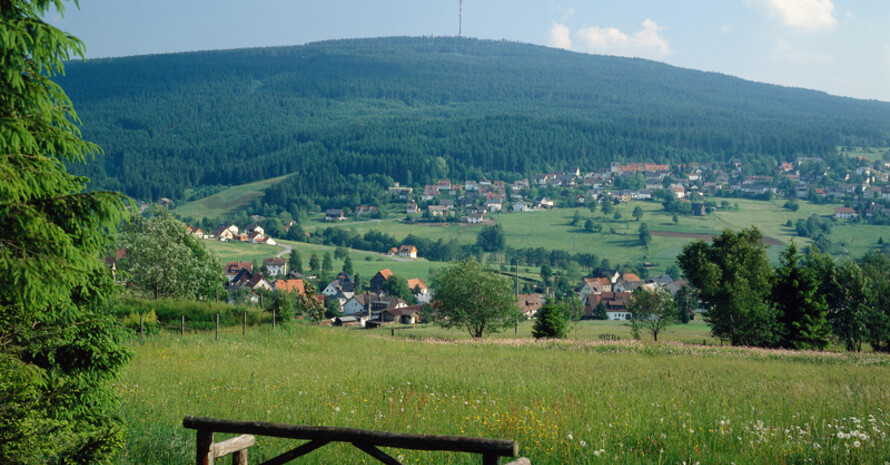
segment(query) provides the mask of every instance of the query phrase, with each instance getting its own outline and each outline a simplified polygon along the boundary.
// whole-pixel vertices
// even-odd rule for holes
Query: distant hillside
[[[721,160],[736,156],[764,169],[800,154],[832,157],[837,145],[890,146],[890,104],[835,97],[819,92],[754,83],[723,75],[682,69],[646,60],[587,55],[525,44],[453,38],[386,38],[322,42],[303,46],[159,55],[70,63],[61,82],[84,122],[84,137],[101,145],[108,155],[91,166],[73,169],[94,179],[95,186],[120,190],[140,199],[181,198],[187,188],[237,184],[297,173],[268,192],[264,200],[284,208],[299,202],[352,205],[373,202],[381,184],[398,181],[404,184],[422,184],[444,176],[459,180],[487,175],[507,179],[574,165],[590,169],[606,166],[611,160],[675,162]]]

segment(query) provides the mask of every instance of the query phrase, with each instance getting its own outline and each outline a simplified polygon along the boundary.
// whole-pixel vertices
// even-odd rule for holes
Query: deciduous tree
[[[650,290],[640,286],[631,295],[626,308],[631,314],[631,325],[648,331],[656,342],[659,334],[669,325],[677,322],[677,311],[670,294],[659,287]]]
[[[124,229],[120,244],[127,252],[119,262],[120,268],[127,276],[128,282],[144,293],[156,299],[161,298],[212,299],[224,282],[220,264],[216,254],[206,249],[199,239],[193,237],[186,231],[186,225],[172,217],[166,210],[162,210],[150,218],[135,217],[131,223]]]
[[[732,345],[773,346],[777,341],[779,328],[776,311],[769,303],[773,271],[768,262],[761,232],[756,227],[736,232],[726,230],[710,244],[698,240],[684,247],[678,258],[680,266],[690,283],[700,291],[700,297],[707,311],[705,321],[710,324],[712,333],[717,338],[729,340]]]
[[[509,280],[488,269],[474,258],[470,258],[439,269],[434,272],[431,283],[431,288],[437,301],[440,314],[439,322],[443,327],[450,328],[456,327],[466,329],[472,337],[481,338],[484,334],[494,332],[513,325],[518,312],[518,307],[513,294],[512,286]]]

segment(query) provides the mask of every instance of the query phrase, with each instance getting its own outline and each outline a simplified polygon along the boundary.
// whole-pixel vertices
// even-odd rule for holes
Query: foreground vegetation
[[[194,452],[194,433],[181,427],[181,419],[188,414],[300,424],[342,426],[430,434],[450,434],[519,440],[522,454],[537,464],[594,463],[879,463],[890,459],[886,438],[890,417],[883,409],[890,403],[890,358],[881,355],[831,354],[629,342],[534,342],[530,339],[452,342],[394,339],[377,332],[296,326],[276,330],[252,329],[247,337],[224,335],[217,344],[209,332],[178,337],[165,334],[131,344],[136,356],[116,388],[125,400],[122,413],[131,434],[118,463],[188,463]],[[300,460],[304,463],[369,463],[360,451],[329,445]],[[391,450],[407,463],[477,463],[478,457]],[[251,451],[251,461],[260,461],[295,445],[262,437]]]

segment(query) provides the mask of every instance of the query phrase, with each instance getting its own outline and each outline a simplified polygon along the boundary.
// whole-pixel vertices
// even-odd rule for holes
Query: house
[[[518,294],[518,303],[519,311],[529,319],[533,318],[544,303],[544,297],[540,294]]]
[[[417,204],[414,200],[412,200],[408,202],[406,210],[406,214],[410,215],[413,214],[417,214],[421,211],[420,210]]]
[[[439,192],[438,187],[434,185],[426,185],[422,194],[421,195],[421,200],[427,202],[425,201],[430,201],[437,196],[438,196]]]
[[[418,278],[411,278],[407,280],[407,282],[409,288],[412,292],[419,303],[428,303],[431,301],[432,297],[425,283],[422,279]]]
[[[276,291],[283,292],[295,292],[299,294],[305,294],[305,287],[303,279],[286,279],[284,280],[278,280],[274,281],[273,286]]]
[[[325,212],[325,217],[324,221],[330,222],[339,221],[343,221],[347,219],[347,218],[342,209],[327,209]]]
[[[601,277],[596,278],[584,278],[579,294],[582,300],[588,295],[595,294],[600,294],[604,292],[612,292],[612,282],[609,278]]]
[[[375,206],[357,206],[356,209],[356,217],[370,217],[375,218],[379,216],[379,209]]]
[[[703,203],[693,203],[691,204],[692,210],[692,214],[695,216],[703,216],[707,213],[707,209]]]
[[[452,187],[451,185],[451,181],[446,179],[442,180],[437,181],[437,186],[436,186],[439,191],[450,191]]]
[[[834,209],[835,213],[835,218],[840,219],[851,219],[856,217],[858,215],[854,209],[847,207],[838,207]]]
[[[228,262],[225,267],[225,273],[229,282],[232,282],[235,277],[242,269],[246,269],[248,272],[252,272],[253,263],[249,262]]]
[[[356,294],[343,305],[343,315],[352,315],[364,312],[369,312],[372,319],[378,319],[382,310],[405,307],[408,305],[404,300],[394,297],[381,296],[374,293]]]
[[[479,212],[477,213],[472,213],[463,218],[467,223],[472,224],[479,224],[483,222],[484,218],[485,212]]]
[[[253,225],[247,227],[243,232],[249,235],[253,233],[258,233],[261,235],[265,235],[265,231],[264,230],[261,226],[257,224],[253,224]]]
[[[401,245],[398,250],[397,254],[402,257],[413,258],[417,258],[417,252],[418,252],[416,247],[412,245]]]
[[[264,234],[260,232],[254,231],[246,235],[246,242],[258,244],[265,244],[268,239]],[[240,240],[245,241],[243,238]]]
[[[228,223],[230,224],[224,224],[216,228],[214,232],[215,237],[222,241],[233,240],[235,235],[239,233],[239,229],[236,225]]]
[[[486,200],[485,206],[487,211],[494,213],[501,211],[503,206],[503,201],[499,198],[491,198]]]
[[[526,202],[522,201],[518,201],[513,204],[512,209],[515,212],[527,212],[531,210],[529,206]]]
[[[447,217],[449,214],[447,207],[438,205],[431,205],[427,207],[429,212],[432,217]]]
[[[263,265],[271,276],[282,275],[282,276],[287,274],[287,261],[283,258],[264,258],[263,261]]]
[[[395,182],[395,185],[387,188],[388,192],[391,194],[397,195],[399,199],[406,199],[409,194],[413,193],[413,188],[400,186],[398,182]]]
[[[589,317],[593,315],[597,306],[601,303],[604,305],[608,320],[629,320],[632,316],[631,312],[626,310],[626,306],[631,295],[631,292],[607,292],[600,294],[593,294],[588,296],[585,308],[585,316]]]
[[[412,305],[414,306],[409,306],[394,308],[389,308],[385,309],[380,312],[380,321],[384,323],[415,324],[421,321],[422,305]]]
[[[359,312],[351,315],[336,317],[331,320],[333,326],[342,327],[365,327],[366,323],[370,319],[370,315],[366,312]]]
[[[542,208],[549,209],[554,207],[554,202],[550,199],[546,197],[538,197],[534,202],[534,208]]]
[[[382,292],[382,288],[385,283],[389,278],[393,276],[393,272],[389,269],[385,269],[380,271],[372,277],[369,283],[369,287],[372,292],[377,293]]]

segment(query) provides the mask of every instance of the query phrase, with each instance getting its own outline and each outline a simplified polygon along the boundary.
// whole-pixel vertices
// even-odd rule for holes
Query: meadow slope
[[[252,328],[246,338],[228,333],[215,343],[212,334],[163,335],[131,343],[136,356],[115,387],[125,400],[121,412],[130,430],[130,440],[117,463],[189,463],[194,455],[194,432],[181,427],[184,415],[366,428],[416,433],[462,435],[519,440],[522,454],[535,464],[600,463],[660,464],[701,463],[764,464],[768,463],[881,464],[890,459],[888,443],[890,392],[890,357],[869,354],[822,354],[631,342],[534,342],[530,339],[455,342],[390,338],[384,332],[293,326],[276,330]],[[302,459],[300,463],[371,463],[360,451],[344,447],[327,446]],[[405,463],[478,463],[478,457],[390,450]],[[251,461],[259,462],[296,445],[291,442],[261,438],[251,452]]]

